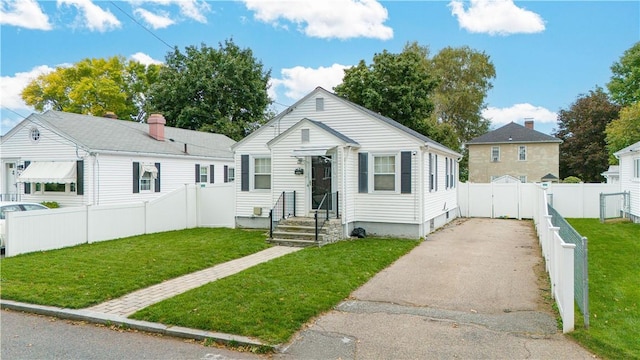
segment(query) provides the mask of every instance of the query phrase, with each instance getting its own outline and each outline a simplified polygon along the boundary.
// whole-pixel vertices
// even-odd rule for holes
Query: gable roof
[[[302,125],[302,124],[307,123],[315,126],[336,138],[345,144],[357,146],[359,145],[356,141],[341,133],[327,125],[321,122],[312,120],[307,118],[304,118],[298,122],[290,127],[286,130],[271,140],[266,144],[269,146],[277,142]]]
[[[468,141],[467,144],[488,144],[511,143],[561,143],[562,140],[526,127],[513,122],[494,130],[486,133]]]
[[[639,141],[618,151],[613,154],[617,157],[618,157],[621,155],[634,152],[639,152],[640,150],[640,141]]]
[[[298,106],[306,101],[320,91],[325,95],[337,100],[376,120],[387,124],[425,144],[438,148],[441,150],[455,154],[462,158],[461,154],[435,141],[424,135],[401,124],[394,120],[377,113],[343,98],[333,93],[328,91],[321,87],[316,87],[314,90],[305,96],[273,118],[266,124],[232,146],[232,149],[242,144],[252,138],[258,133],[262,131],[288,114]]]
[[[170,127],[165,126],[165,141],[159,141],[152,138],[149,134],[149,125],[144,123],[49,110],[42,114],[32,114],[3,137],[2,142],[6,141],[17,128],[28,126],[33,123],[39,124],[84,149],[91,152],[132,152],[153,155],[177,155],[231,159],[234,155],[229,148],[236,142],[224,135]],[[187,155],[184,151],[186,143]]]

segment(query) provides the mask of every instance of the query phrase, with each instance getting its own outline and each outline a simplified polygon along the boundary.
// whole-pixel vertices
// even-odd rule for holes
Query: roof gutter
[[[178,158],[185,159],[183,158],[196,159],[218,160],[223,161],[233,161],[233,155],[227,158],[223,157],[215,157],[199,155],[200,156],[184,154],[186,155],[172,154],[153,153],[141,152],[123,151],[105,150],[93,150],[92,153],[106,154],[111,155],[118,155],[141,156],[159,157],[174,158]]]

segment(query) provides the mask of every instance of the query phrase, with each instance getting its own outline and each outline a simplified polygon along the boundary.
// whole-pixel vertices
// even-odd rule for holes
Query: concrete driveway
[[[591,359],[595,357],[559,332],[548,299],[548,286],[544,280],[544,268],[533,224],[529,221],[489,219],[459,219],[448,226],[432,234],[414,250],[380,273],[352,294],[351,298],[317,319],[295,337],[276,357],[282,359],[408,359],[455,358],[475,359],[482,358],[517,359]]]

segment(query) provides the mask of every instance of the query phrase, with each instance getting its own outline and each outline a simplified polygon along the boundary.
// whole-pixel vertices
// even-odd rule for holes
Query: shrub
[[[582,180],[579,178],[574,176],[571,176],[567,177],[561,182],[566,183],[582,183]]]
[[[60,204],[55,201],[45,201],[41,202],[41,204],[47,207],[52,209],[55,208],[59,208],[60,206],[58,205]]]

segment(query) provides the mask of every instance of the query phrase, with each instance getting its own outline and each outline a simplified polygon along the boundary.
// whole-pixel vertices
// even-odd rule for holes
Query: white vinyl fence
[[[575,289],[574,284],[574,253],[576,245],[564,241],[559,234],[559,228],[553,226],[548,210],[547,201],[547,191],[541,187],[536,191],[535,202],[534,221],[541,246],[546,265],[546,269],[549,274],[551,285],[551,292],[556,301],[563,323],[563,334],[574,330],[574,293]]]
[[[24,212],[8,212],[5,226],[5,256],[13,256],[30,252],[48,250],[144,234],[198,227],[235,227],[235,199],[233,182],[223,184],[208,184],[204,187],[191,184],[152,201],[117,205],[86,206]]]
[[[531,183],[458,183],[458,200],[461,217],[473,217],[531,219],[534,215],[533,209],[540,185]],[[600,206],[599,201],[601,193],[614,193],[620,191],[619,184],[558,184],[554,183],[547,186],[548,201],[564,218],[599,218]]]

